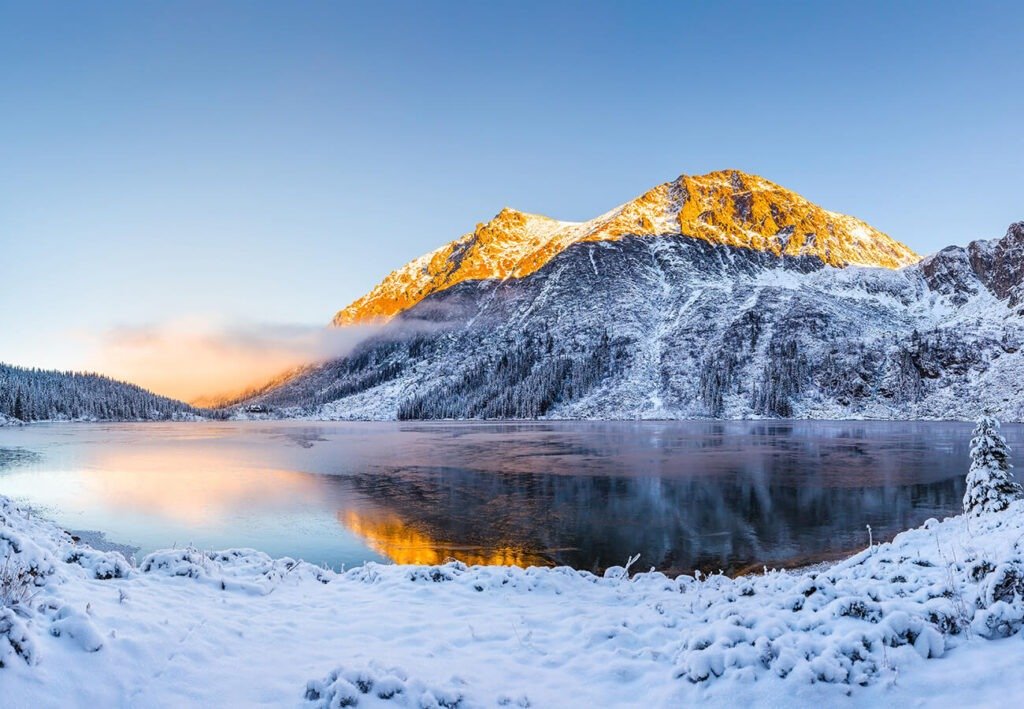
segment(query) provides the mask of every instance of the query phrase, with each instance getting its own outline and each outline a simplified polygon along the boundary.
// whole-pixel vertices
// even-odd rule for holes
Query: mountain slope
[[[693,418],[805,417],[814,418],[972,418],[989,406],[1006,420],[1024,420],[1024,261],[1024,223],[1017,223],[1002,239],[949,248],[905,269],[833,268],[814,255],[784,256],[685,237],[634,237],[573,244],[528,277],[463,282],[432,295],[395,317],[382,334],[363,344],[352,356],[313,368],[252,400],[286,415],[322,418]]]
[[[616,241],[626,237],[686,236],[715,244],[747,248],[781,256],[811,255],[832,266],[860,265],[899,268],[919,260],[911,250],[858,219],[828,211],[763,178],[732,170],[697,176],[682,176],[588,222],[564,222],[507,208],[469,234],[394,271],[372,291],[336,314],[333,324],[341,326],[374,320],[388,320],[429,296],[466,281],[517,278],[532,275],[572,245],[590,242]]]

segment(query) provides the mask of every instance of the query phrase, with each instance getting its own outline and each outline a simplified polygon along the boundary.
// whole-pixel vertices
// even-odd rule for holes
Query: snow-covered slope
[[[116,552],[98,552],[0,496],[0,703],[5,707],[130,706],[488,707],[681,706],[1000,706],[1023,692],[1020,631],[1024,622],[1024,560],[1018,543],[1024,534],[1024,502],[1015,502],[1005,511],[928,523],[823,570],[761,572],[740,578],[640,574],[629,578],[619,566],[600,577],[566,568],[368,565],[340,573],[250,550],[212,552],[184,549],[155,552],[134,566]]]
[[[522,278],[467,280],[434,293],[396,316],[382,334],[360,347],[352,356],[312,368],[253,400],[287,415],[326,418],[689,418],[693,417],[934,418],[972,419],[987,406],[1007,420],[1024,420],[1024,223],[1017,223],[1000,239],[947,249],[916,264],[897,269],[828,266],[818,255],[777,253],[682,236],[632,236],[574,243]]]
[[[335,315],[335,326],[377,320],[388,320],[426,298],[467,280],[522,278],[535,272],[574,244],[618,240],[627,236],[659,237],[684,236],[718,244],[748,248],[778,255],[813,255],[833,266],[859,265],[895,268],[917,262],[917,254],[856,218],[828,211],[792,192],[757,176],[730,169],[699,176],[680,176],[677,180],[659,185],[639,197],[587,222],[566,222],[505,208],[491,220],[455,241],[409,263],[386,277],[376,288]]]

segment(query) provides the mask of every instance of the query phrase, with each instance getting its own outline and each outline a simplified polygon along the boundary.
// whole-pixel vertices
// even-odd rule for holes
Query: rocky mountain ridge
[[[910,249],[858,219],[826,210],[793,192],[760,177],[728,169],[699,176],[684,176],[653,188],[637,198],[587,222],[566,222],[505,208],[492,219],[461,238],[415,260],[388,275],[376,288],[338,313],[332,323],[337,326],[390,319],[429,296],[466,281],[523,278],[534,273],[571,246],[582,243],[612,241],[628,237],[684,236],[718,244],[789,256],[811,255],[832,266],[862,265],[896,268],[916,262],[920,258]]]

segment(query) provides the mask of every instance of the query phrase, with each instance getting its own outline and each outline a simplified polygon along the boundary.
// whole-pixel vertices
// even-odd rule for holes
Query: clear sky
[[[922,252],[1003,234],[1008,223],[1024,218],[1024,3],[914,2],[701,3],[183,2],[0,2],[0,361],[60,367],[85,367],[97,341],[126,328],[241,327],[272,323],[319,327],[393,268],[462,234],[507,205],[568,220],[588,219],[678,174],[734,167],[765,176],[830,209],[858,216]]]

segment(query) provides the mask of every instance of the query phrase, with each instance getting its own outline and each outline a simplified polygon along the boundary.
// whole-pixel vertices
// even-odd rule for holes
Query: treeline
[[[168,419],[178,415],[199,413],[192,407],[179,401],[156,395],[140,387],[97,374],[21,368],[0,363],[0,413],[24,421],[61,420],[153,420]]]
[[[793,404],[811,383],[811,366],[794,337],[774,337],[766,349],[764,362],[749,390],[749,409],[758,415],[776,418],[788,418],[794,415]],[[708,416],[719,419],[724,413],[726,395],[744,392],[741,372],[737,371],[746,357],[737,356],[734,352],[719,350],[705,357],[702,363],[698,386],[698,393]]]
[[[620,370],[629,358],[630,343],[625,340],[613,341],[606,331],[592,350],[580,355],[555,352],[551,336],[528,337],[497,357],[483,360],[465,370],[453,381],[448,381],[400,404],[398,415],[399,420],[436,419],[531,419],[543,416],[557,405],[580,398]]]
[[[767,352],[768,358],[763,368],[761,381],[752,388],[751,407],[757,413],[771,417],[788,418],[793,415],[793,402],[806,388],[810,380],[810,368],[806,358],[802,355],[796,338],[772,340]]]
[[[750,412],[760,416],[784,418],[794,417],[798,403],[807,395],[818,395],[856,411],[870,403],[904,407],[916,405],[924,399],[932,382],[950,374],[965,376],[972,370],[986,366],[985,346],[998,347],[1008,354],[1017,352],[1020,347],[1016,339],[1007,336],[985,343],[966,341],[955,332],[939,330],[923,334],[915,330],[909,338],[893,333],[871,342],[837,340],[823,352],[807,345],[807,336],[797,327],[779,325],[762,355],[753,350],[761,331],[756,327],[745,327],[753,321],[748,318],[740,337],[732,330],[723,340],[723,346],[702,357],[697,391],[708,416],[715,418],[724,415],[729,396],[746,395]],[[744,368],[752,360],[758,364],[757,368]]]

